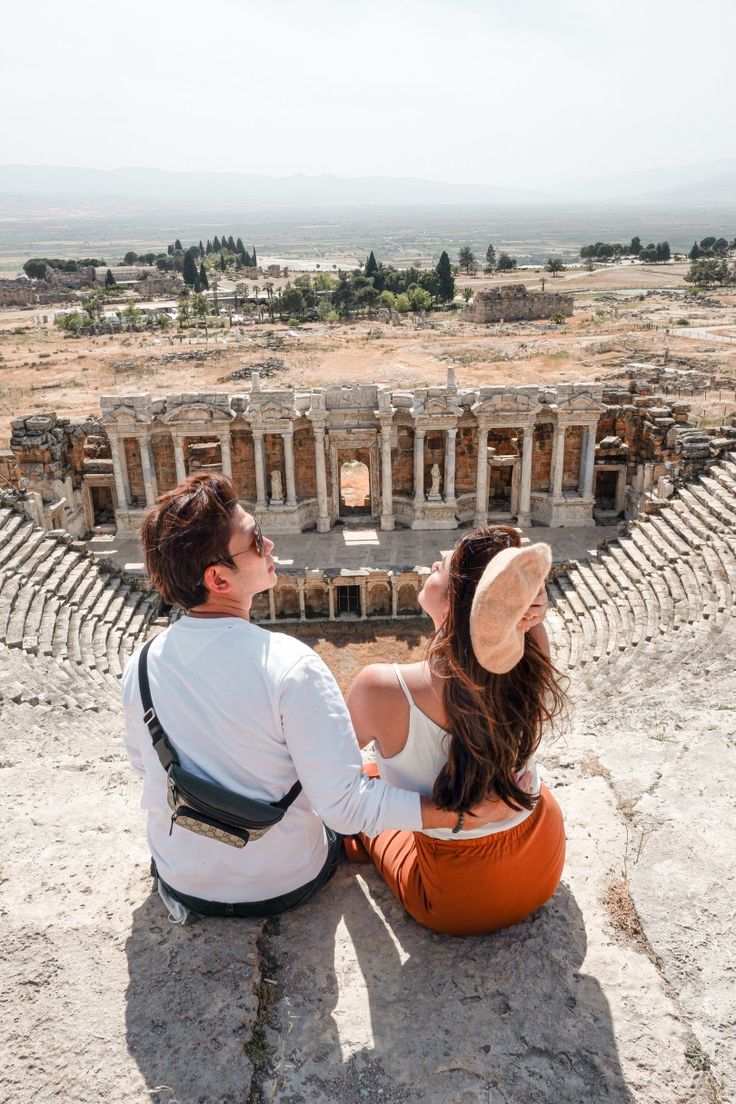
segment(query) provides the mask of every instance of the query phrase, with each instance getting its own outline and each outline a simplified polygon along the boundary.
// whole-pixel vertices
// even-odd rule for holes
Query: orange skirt
[[[416,832],[387,830],[372,838],[361,834],[360,838],[371,861],[396,898],[417,922],[436,932],[455,935],[475,935],[488,933],[517,923],[545,903],[553,894],[561,877],[565,854],[565,835],[561,810],[549,790],[543,785],[540,798],[529,817],[516,827],[480,838],[458,840],[441,840]],[[369,763],[367,773],[377,775],[377,765]]]

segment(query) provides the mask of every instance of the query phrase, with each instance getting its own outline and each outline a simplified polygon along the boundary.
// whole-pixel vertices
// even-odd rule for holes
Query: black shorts
[[[328,853],[324,866],[314,879],[303,886],[287,893],[264,901],[235,903],[212,902],[187,895],[175,890],[160,878],[153,859],[151,865],[151,873],[171,896],[187,908],[203,916],[218,917],[229,917],[260,918],[278,915],[305,903],[324,885],[332,878],[337,867],[342,837],[331,829],[325,826],[328,842]]]

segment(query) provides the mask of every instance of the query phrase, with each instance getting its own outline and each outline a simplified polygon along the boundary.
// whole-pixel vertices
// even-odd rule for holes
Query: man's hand
[[[518,624],[518,629],[523,632],[527,632],[544,621],[548,607],[548,599],[545,585],[543,584],[537,594],[533,602]]]
[[[518,810],[512,808],[500,799],[496,797],[490,797],[472,807],[466,815],[466,828],[475,827],[482,827],[490,823],[494,823],[503,821],[514,815]],[[518,776],[518,785],[525,793],[533,793],[533,774],[527,770]]]

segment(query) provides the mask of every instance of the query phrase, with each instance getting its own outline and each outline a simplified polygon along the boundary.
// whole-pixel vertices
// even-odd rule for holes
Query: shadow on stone
[[[264,921],[191,918],[184,927],[170,925],[158,894],[152,893],[134,913],[132,928],[126,945],[129,979],[126,995],[126,1043],[144,1078],[152,1104],[240,1104],[248,1098],[253,1069],[244,1049],[256,1021],[257,999],[253,984],[258,975],[256,942]]]
[[[302,912],[283,916],[276,954],[281,956],[280,980],[284,994],[277,1099],[285,1103],[304,1100],[319,1104],[365,1099],[430,1104],[562,1104],[604,1100],[623,1104],[631,1100],[621,1072],[608,1004],[597,979],[580,971],[588,945],[581,909],[564,883],[547,906],[514,928],[482,938],[454,938],[427,932],[408,917],[372,869],[342,867],[330,885]]]

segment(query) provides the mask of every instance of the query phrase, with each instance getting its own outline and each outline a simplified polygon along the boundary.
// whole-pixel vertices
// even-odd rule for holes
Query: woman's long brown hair
[[[567,700],[560,683],[562,677],[527,633],[523,658],[507,675],[493,675],[480,666],[472,649],[469,626],[471,606],[476,587],[489,560],[504,548],[521,546],[521,536],[516,528],[494,524],[463,537],[452,555],[449,572],[449,609],[445,620],[430,641],[428,657],[432,671],[443,679],[443,698],[450,738],[447,762],[435,781],[433,796],[438,807],[461,813],[493,793],[516,809],[532,809],[537,799],[520,789],[516,777],[539,746],[544,726],[562,713]]]

